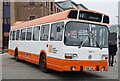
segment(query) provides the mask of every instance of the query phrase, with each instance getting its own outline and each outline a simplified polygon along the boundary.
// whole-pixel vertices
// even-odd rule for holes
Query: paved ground
[[[2,55],[2,78],[5,79],[118,79],[118,61],[117,62],[114,66],[115,67],[109,67],[109,68],[108,72],[65,72],[59,73],[61,72],[52,71],[49,73],[45,73],[41,72],[41,71],[38,67],[38,66],[24,61],[16,62],[13,57],[12,58],[9,54],[5,53],[6,54]],[[118,58],[116,59],[118,60]]]

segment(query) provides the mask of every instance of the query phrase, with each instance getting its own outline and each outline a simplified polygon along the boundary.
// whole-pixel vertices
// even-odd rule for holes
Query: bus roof
[[[21,29],[21,28],[31,27],[31,26],[40,25],[40,24],[50,23],[50,22],[55,22],[55,21],[64,20],[68,18],[68,15],[71,10],[80,10],[80,9],[70,9],[62,12],[56,13],[48,16],[45,16],[45,17],[37,18],[38,19],[30,20],[31,21],[21,22],[21,23],[17,23],[17,24],[15,24],[11,27],[11,30],[15,30],[15,29]],[[82,11],[94,12],[94,13],[104,14],[99,12],[101,12],[93,11],[93,10],[81,10]],[[105,14],[104,15],[105,15]]]
[[[11,27],[13,30],[16,29],[18,29],[32,26],[46,23],[57,21],[66,19],[68,14],[70,10],[66,10],[68,11],[65,11],[58,13],[47,16],[36,19],[29,21],[28,21],[21,23],[16,24]]]

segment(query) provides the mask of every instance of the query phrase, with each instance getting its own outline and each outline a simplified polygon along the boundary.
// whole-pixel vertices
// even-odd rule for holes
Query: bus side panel
[[[39,62],[39,55],[37,54],[32,54],[25,52],[20,52],[19,50],[19,59],[26,60],[24,61],[30,62],[34,64],[37,64],[38,66]]]
[[[48,47],[48,52],[47,57],[48,55],[47,64],[48,68],[53,69],[58,71],[62,71],[62,63],[60,59],[63,59],[64,55],[63,46],[63,42],[61,41],[50,41]]]
[[[29,42],[23,41],[12,41],[14,42],[10,42],[9,48],[13,50],[17,47],[18,49],[18,58],[24,60],[29,61],[27,62],[31,62],[38,65],[39,64],[40,52],[40,51],[43,47],[44,46],[40,45],[40,42],[35,42],[27,41]],[[9,51],[10,55],[14,56],[14,51],[10,52],[12,51]]]
[[[39,54],[29,54],[28,56],[30,60],[33,60],[31,61],[35,62],[35,64],[39,65],[39,58],[40,58]]]
[[[24,52],[18,51],[18,58],[24,60],[38,65],[39,63],[39,55],[37,54],[32,54]],[[9,49],[8,48],[8,53],[12,56],[14,56],[14,52],[16,51]]]
[[[48,57],[47,58],[47,67],[54,70],[58,71],[62,71],[62,67],[61,60],[56,58]]]
[[[14,56],[14,50],[8,49],[7,52],[12,56]]]

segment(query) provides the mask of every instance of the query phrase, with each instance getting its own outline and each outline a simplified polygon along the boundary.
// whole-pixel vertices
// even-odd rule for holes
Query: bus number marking
[[[48,52],[51,53],[56,53],[57,51],[57,49],[55,47],[54,49],[52,45],[49,45],[49,49]]]
[[[52,45],[49,45],[49,49],[48,52],[52,53],[53,52]]]

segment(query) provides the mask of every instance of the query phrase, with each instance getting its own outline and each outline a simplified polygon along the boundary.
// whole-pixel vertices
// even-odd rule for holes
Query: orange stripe
[[[96,67],[99,66],[99,71],[101,71],[103,66],[104,66],[106,71],[108,70],[108,65],[107,61],[101,61],[93,60],[95,61],[89,60],[63,60],[55,58],[49,57],[46,56],[47,62],[47,67],[54,70],[58,71],[62,71],[60,72],[65,71],[71,71],[71,67],[73,66],[77,69],[74,71],[80,71],[81,70],[80,67],[82,66],[83,67],[83,71],[84,71],[86,67],[94,67],[95,68],[94,72],[95,70],[96,72]],[[39,65],[39,57],[41,57],[37,54],[29,54],[31,53],[21,52],[19,50],[19,54],[18,58],[21,59],[25,60],[26,61]],[[14,50],[8,50],[8,53],[13,56],[14,56]],[[43,50],[40,52],[44,52],[45,54],[47,53]],[[27,55],[27,53],[28,54],[28,58]]]
[[[47,67],[53,69],[57,71],[62,71],[62,63],[61,65],[62,61],[61,63],[62,60],[54,58],[47,57]]]
[[[8,49],[7,52],[12,56],[14,56],[14,50],[12,50]]]
[[[23,52],[19,51],[18,54],[18,58],[24,60],[38,65],[39,63],[39,55],[37,54],[32,54],[25,52]],[[13,56],[14,56],[14,50],[10,50],[9,48],[8,53]],[[27,55],[28,55],[28,56],[27,57]]]

